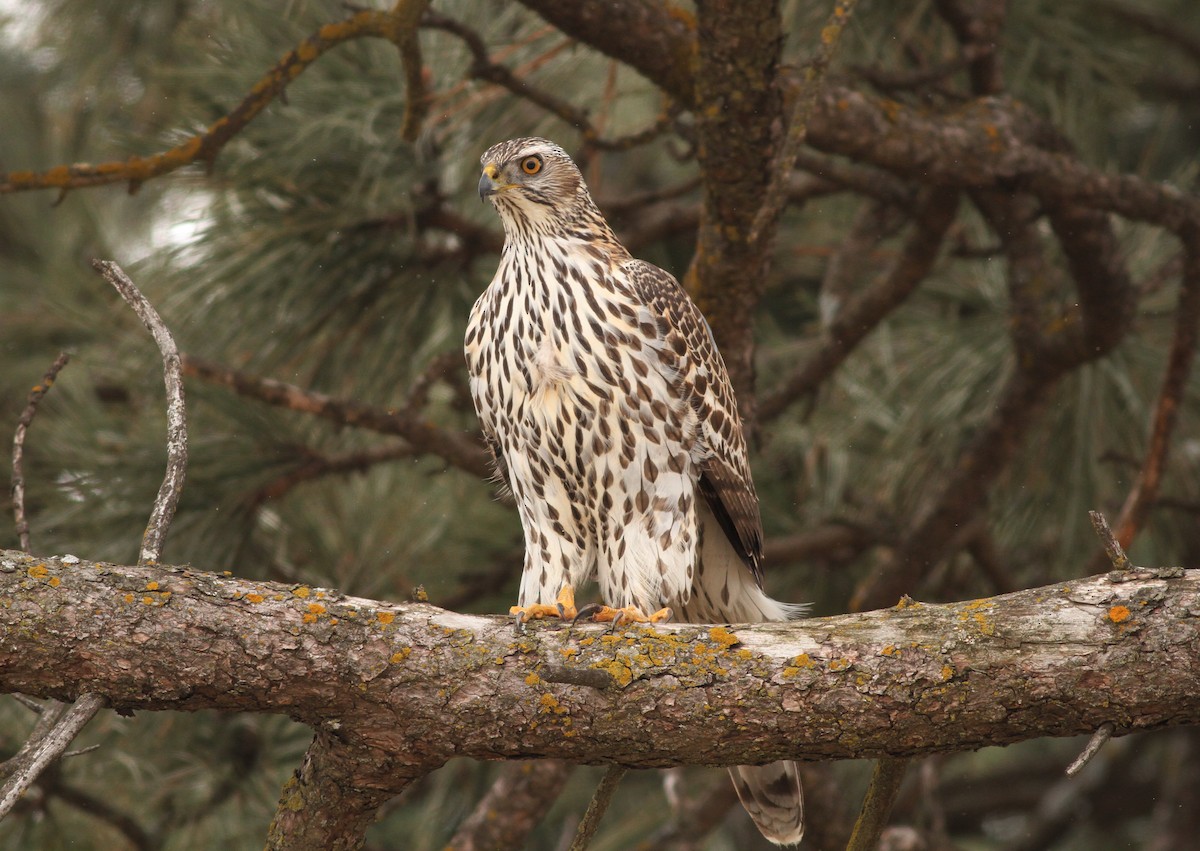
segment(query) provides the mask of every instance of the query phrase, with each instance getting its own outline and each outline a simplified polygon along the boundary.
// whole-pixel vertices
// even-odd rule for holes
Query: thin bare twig
[[[1094,531],[1100,539],[1110,562],[1115,570],[1128,570],[1131,566],[1130,561],[1121,545],[1114,536],[1105,517],[1099,511],[1089,511],[1089,515]]]
[[[111,261],[93,260],[92,265],[121,295],[150,331],[162,355],[167,402],[167,467],[144,534],[138,564],[151,565],[158,563],[168,530],[173,519],[186,475],[187,459],[187,431],[181,360],[175,341],[156,310],[117,264]]]
[[[0,819],[5,816],[25,791],[44,770],[63,753],[69,744],[105,703],[105,699],[97,694],[89,693],[83,695],[69,708],[64,706],[62,714],[54,720],[53,726],[37,740],[31,739],[18,755],[11,760],[17,767],[0,790]],[[49,713],[44,712],[39,721],[46,719]]]
[[[1115,725],[1110,722],[1105,722],[1095,732],[1090,739],[1085,748],[1080,754],[1066,769],[1066,775],[1073,777],[1089,762],[1114,733]]]
[[[1134,484],[1127,496],[1116,524],[1115,538],[1124,548],[1128,548],[1144,523],[1149,508],[1156,500],[1164,471],[1172,437],[1198,343],[1198,326],[1200,322],[1200,232],[1192,237],[1197,244],[1188,246],[1185,255],[1180,296],[1175,321],[1175,330],[1164,377],[1156,406],[1145,458]]]
[[[69,354],[64,351],[59,354],[40,382],[31,389],[26,406],[19,417],[13,440],[12,471],[12,499],[16,530],[21,548],[27,552],[31,552],[31,542],[25,506],[25,483],[23,465],[24,445],[27,432],[42,399],[53,385],[59,373],[69,361]]]
[[[619,765],[612,765],[607,770],[596,790],[578,829],[574,840],[570,846],[569,851],[584,851],[588,846],[609,806],[619,784],[628,769]]]
[[[188,375],[231,388],[236,393],[274,405],[319,416],[338,423],[402,437],[417,451],[437,455],[451,465],[484,479],[492,478],[492,467],[486,451],[480,443],[465,435],[447,430],[405,408],[397,411],[370,406],[353,400],[337,398],[304,389],[282,381],[255,376],[186,354],[182,356],[183,371]]]

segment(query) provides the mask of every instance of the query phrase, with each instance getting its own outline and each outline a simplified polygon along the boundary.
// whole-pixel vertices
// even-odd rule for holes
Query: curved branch
[[[417,21],[405,12],[406,2],[400,2],[395,10],[386,12],[374,10],[360,11],[342,22],[326,24],[290,51],[260,80],[231,112],[215,121],[203,132],[166,151],[146,157],[135,156],[123,161],[58,166],[43,172],[19,171],[0,173],[0,194],[57,187],[63,193],[71,189],[125,182],[130,183],[130,192],[136,192],[143,182],[200,161],[211,167],[222,148],[235,137],[320,56],[343,42],[364,37],[381,37],[392,41],[403,50],[409,46],[410,33]],[[414,122],[420,117],[414,112]]]

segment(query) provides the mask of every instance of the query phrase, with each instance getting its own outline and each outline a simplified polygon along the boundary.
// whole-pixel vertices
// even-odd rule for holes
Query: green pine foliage
[[[492,275],[496,255],[455,233],[418,225],[438,207],[497,233],[496,216],[475,197],[479,153],[505,137],[544,134],[575,150],[581,134],[538,107],[468,76],[473,58],[458,37],[427,29],[420,40],[433,101],[416,144],[400,139],[408,99],[398,51],[383,40],[356,40],[326,53],[222,151],[210,171],[192,166],[128,193],[121,187],[0,197],[0,423],[15,423],[29,389],[62,348],[74,358],[40,409],[27,445],[28,496],[35,550],[131,562],[166,459],[161,363],[149,335],[86,261],[115,257],[158,308],[184,351],[256,375],[386,408],[404,406],[408,390],[437,356],[460,350],[468,308]],[[405,457],[287,484],[309,465],[400,443],[188,380],[191,461],[186,489],[163,559],[243,576],[334,587],[349,594],[405,601],[421,586],[434,604],[455,600],[464,611],[503,612],[515,598],[522,538],[516,516],[491,486],[430,456]],[[943,257],[915,295],[860,345],[817,395],[761,427],[753,461],[769,539],[836,522],[868,525],[893,538],[953,467],[956,451],[982,426],[1011,367],[1004,262],[993,257]],[[284,53],[347,8],[334,0],[157,2],[42,0],[0,7],[0,170],[33,169],[161,152],[227,114]],[[1085,512],[1094,507],[1115,515],[1139,465],[1173,327],[1177,276],[1155,274],[1178,247],[1160,231],[1116,222],[1134,278],[1148,283],[1132,335],[1114,354],[1065,377],[987,503],[987,520],[1015,583],[1034,585],[1081,574],[1096,548]],[[1011,94],[1057,125],[1089,164],[1195,186],[1200,100],[1172,96],[1179,84],[1200,87],[1200,60],[1079,0],[1012,4],[1001,50]],[[101,749],[66,761],[52,779],[129,815],[165,849],[258,847],[284,779],[299,762],[310,733],[287,719],[150,712],[128,720],[105,713],[78,742]],[[570,40],[519,5],[446,0],[433,8],[477,28],[496,61],[588,113],[611,139],[652,125],[663,104],[647,80]],[[811,352],[821,328],[818,298],[825,262],[865,200],[843,192],[788,210],[759,318],[758,379],[764,393]],[[391,804],[368,838],[372,847],[440,849],[487,788],[499,767],[456,760]],[[1200,502],[1200,379],[1193,375],[1162,495],[1132,554],[1137,563],[1170,564],[1198,558],[1195,506]],[[955,42],[928,2],[907,6],[863,3],[842,46],[838,70],[911,68],[915,49],[931,64],[951,59]],[[694,177],[683,140],[665,137],[626,152],[602,153],[583,167],[601,206]],[[107,824],[55,795],[0,823],[0,849],[111,849],[126,841]],[[817,614],[839,612],[878,552],[845,559],[769,566],[770,589],[782,598],[814,600]],[[593,848],[629,849],[661,826],[666,806],[657,775],[631,774]],[[528,845],[551,850],[578,819],[599,773],[579,769]],[[433,385],[422,415],[448,429],[472,434],[477,426],[457,368]],[[945,780],[964,783],[1034,763],[1036,745],[951,758]],[[803,62],[827,9],[786,1],[789,62]],[[1146,825],[1127,820],[1105,833],[1078,831],[1059,848],[1116,848],[1139,842]],[[695,239],[685,231],[648,244],[638,254],[682,276]],[[28,709],[0,700],[0,751],[13,753],[32,722]],[[992,593],[964,556],[938,574],[955,595]],[[885,272],[909,232],[905,228],[876,245],[857,288]],[[952,243],[989,247],[996,238],[964,203]],[[1139,6],[1200,31],[1193,0],[1159,0]],[[704,847],[749,849],[759,839],[734,817]],[[969,847],[1002,848],[1013,824],[996,821]],[[851,788],[866,776],[856,764],[836,769]],[[0,523],[0,546],[17,546],[11,524]],[[724,778],[691,772],[696,787]]]

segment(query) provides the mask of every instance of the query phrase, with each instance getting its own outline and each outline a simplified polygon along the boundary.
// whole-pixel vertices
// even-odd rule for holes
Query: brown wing
[[[702,438],[707,450],[698,487],[733,547],[761,586],[762,531],[758,500],[750,473],[747,450],[728,372],[704,316],[672,275],[644,261],[632,260],[624,264],[635,297],[649,308],[658,321],[658,335],[666,347],[679,357],[680,394],[688,398],[699,417]]]

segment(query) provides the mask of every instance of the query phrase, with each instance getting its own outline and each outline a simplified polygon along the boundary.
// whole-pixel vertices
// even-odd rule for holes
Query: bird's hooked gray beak
[[[498,170],[495,165],[489,163],[484,168],[478,184],[478,189],[481,202],[489,196],[498,193],[502,187],[495,181],[498,174]]]

